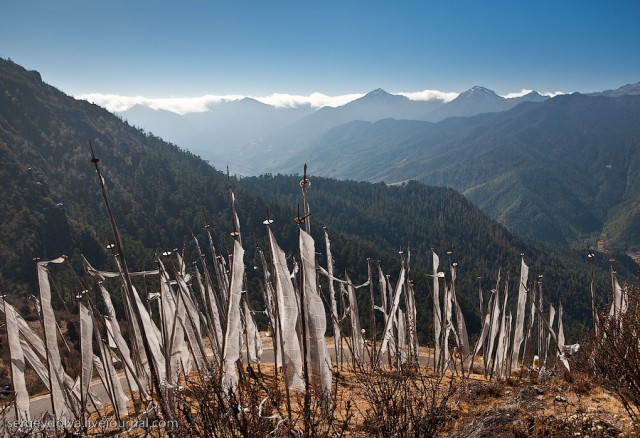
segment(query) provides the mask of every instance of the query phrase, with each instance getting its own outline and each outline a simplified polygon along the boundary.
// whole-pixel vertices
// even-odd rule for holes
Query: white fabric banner
[[[5,313],[6,329],[11,362],[11,373],[17,413],[16,420],[23,424],[30,421],[30,406],[29,395],[27,391],[24,374],[25,370],[25,360],[23,350],[20,342],[18,325],[15,311],[11,306],[7,306]]]
[[[290,274],[287,266],[285,254],[278,245],[270,228],[268,232],[272,254],[272,262],[275,270],[276,292],[276,298],[278,303],[279,323],[279,327],[275,328],[277,337],[282,336],[282,352],[284,360],[285,377],[289,388],[297,390],[304,390],[304,382],[302,379],[302,358],[300,344],[296,332],[296,327],[299,316],[298,306],[295,291],[292,284]],[[277,334],[280,328],[281,335]]]
[[[440,359],[441,351],[441,346],[440,342],[442,326],[442,318],[440,305],[439,278],[438,274],[439,258],[435,251],[432,251],[433,281],[433,315],[434,337],[434,354],[435,360],[434,367],[438,368],[438,362]]]
[[[57,327],[54,313],[51,302],[51,290],[48,273],[47,265],[50,263],[62,263],[65,259],[61,257],[53,260],[37,262],[37,270],[40,295],[40,299],[45,337],[46,349],[48,353],[48,360],[51,385],[51,392],[52,408],[54,413],[58,420],[71,419],[72,415],[63,390],[64,377],[65,373],[62,364],[57,341]]]
[[[304,281],[304,294],[307,330],[306,329],[308,350],[306,359],[313,378],[317,379],[322,392],[328,395],[331,393],[332,376],[331,367],[331,361],[325,341],[326,319],[324,305],[317,289],[315,255],[315,245],[311,236],[305,230],[300,230],[300,249]]]
[[[236,374],[236,363],[240,357],[241,342],[241,328],[240,303],[244,273],[244,267],[243,262],[244,250],[239,242],[235,239],[232,264],[232,272],[228,299],[227,324],[225,334],[225,343],[223,353],[223,386],[226,390],[231,389],[235,390],[238,383],[238,378]]]
[[[78,302],[79,310],[81,345],[81,374],[82,378],[80,391],[81,393],[81,399],[86,405],[82,408],[86,410],[87,396],[93,374],[93,320],[89,310],[82,302]]]
[[[383,338],[378,355],[377,362],[380,363],[384,354],[385,354],[389,345],[394,340],[393,331],[394,316],[396,315],[404,283],[405,275],[405,269],[403,265],[399,277],[396,287],[393,300],[387,321],[386,321]]]
[[[522,257],[521,264],[521,268],[517,306],[515,329],[513,341],[513,346],[511,360],[511,366],[516,369],[519,365],[520,348],[524,337],[524,332],[525,310],[527,294],[528,268]]]

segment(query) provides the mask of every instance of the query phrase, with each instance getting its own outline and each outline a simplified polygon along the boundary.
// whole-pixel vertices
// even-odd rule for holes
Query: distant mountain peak
[[[475,86],[470,89],[462,93],[461,93],[459,97],[471,97],[484,96],[499,97],[495,92],[487,88],[480,86]]]
[[[632,84],[627,84],[618,88],[614,90],[607,90],[600,92],[591,93],[587,93],[587,95],[592,96],[597,96],[616,97],[624,95],[636,95],[640,94],[640,82]]]
[[[378,88],[353,101],[344,106],[375,105],[388,105],[401,102],[408,100],[406,97],[399,95],[395,95],[387,92],[380,88]]]
[[[366,94],[369,95],[389,95],[389,93],[385,91],[385,90],[381,88],[377,88]]]
[[[549,99],[549,96],[542,95],[536,91],[533,91],[521,96],[509,98],[507,100],[513,103],[528,102],[541,102]]]
[[[395,96],[387,92],[381,88],[378,88],[368,93],[364,96],[363,95],[363,99],[387,99],[395,97]]]
[[[262,107],[266,107],[271,106],[250,97],[244,97],[244,98],[237,100],[229,102],[235,104],[248,105],[252,105]]]

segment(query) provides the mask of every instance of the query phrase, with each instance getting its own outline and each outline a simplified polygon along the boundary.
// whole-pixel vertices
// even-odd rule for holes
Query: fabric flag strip
[[[145,386],[140,381],[135,372],[135,367],[131,357],[131,352],[121,332],[119,323],[116,318],[115,311],[109,293],[101,282],[99,282],[99,289],[105,305],[105,325],[107,329],[107,334],[110,338],[110,342],[115,343],[121,354],[125,365],[125,371],[132,390],[139,390],[145,398],[148,396]]]
[[[507,318],[506,309],[508,300],[509,282],[509,277],[507,274],[507,280],[505,283],[505,288],[503,306],[501,313],[500,327],[499,331],[497,348],[496,349],[496,355],[494,371],[499,377],[504,377],[505,365],[505,361],[507,353]]]
[[[162,381],[166,380],[166,370],[164,362],[164,357],[160,348],[160,342],[159,331],[155,324],[151,319],[149,314],[146,308],[143,304],[135,287],[133,289],[133,294],[142,320],[144,333],[147,338],[152,356],[152,358],[158,371],[158,378]]]
[[[486,339],[487,339],[491,323],[491,313],[490,311],[484,314],[484,319],[482,328],[481,333],[477,341],[467,368],[469,373],[473,371],[473,364],[476,356],[480,351],[482,349]],[[487,308],[490,310],[492,307],[494,295],[493,293],[489,299]]]
[[[283,365],[285,373],[286,382],[290,389],[299,390],[304,390],[304,383],[302,377],[302,361],[300,345],[296,332],[296,327],[298,319],[298,306],[289,271],[287,267],[285,254],[278,245],[270,228],[268,232],[272,254],[272,261],[275,273],[276,297],[278,305],[278,310],[279,328],[282,339],[282,345]]]
[[[37,270],[40,295],[40,300],[45,337],[45,342],[49,372],[51,383],[51,394],[52,408],[57,420],[70,419],[72,414],[63,390],[64,372],[57,342],[57,334],[56,323],[53,309],[51,303],[51,290],[49,281],[47,265],[50,263],[54,263],[58,264],[64,262],[66,258],[60,257],[54,260],[37,262]]]
[[[177,274],[178,291],[180,304],[183,304],[184,309],[184,313],[181,313],[181,322],[195,360],[198,369],[202,372],[206,369],[206,355],[202,341],[202,337],[200,321],[200,315],[194,302],[184,276],[180,273]],[[184,370],[188,372],[186,366]]]
[[[340,324],[337,309],[337,303],[335,295],[335,290],[333,276],[334,276],[333,269],[333,261],[329,237],[326,228],[324,232],[325,238],[327,264],[327,268],[329,279],[329,292],[331,307],[331,314],[334,336],[334,346],[336,357],[336,362],[340,364],[341,357],[341,353],[340,349],[341,341]]]
[[[100,339],[98,347],[104,363],[107,368],[106,371],[98,357],[94,356],[93,363],[100,376],[106,390],[114,404],[114,409],[121,418],[126,418],[128,415],[128,408],[127,410],[128,398],[123,389],[116,371],[113,365],[113,359],[107,345],[106,345]]]
[[[16,420],[22,424],[30,421],[30,414],[29,410],[30,406],[29,395],[27,391],[24,372],[25,372],[25,360],[22,346],[20,342],[18,325],[15,310],[11,307],[6,307],[5,313],[6,330],[11,362],[11,373],[16,406],[17,416]]]
[[[434,336],[434,368],[439,369],[438,362],[440,360],[441,348],[440,342],[441,334],[441,324],[442,326],[439,292],[439,278],[438,274],[439,258],[435,251],[432,251],[433,265],[433,314]]]
[[[405,268],[402,267],[398,281],[389,313],[389,317],[386,322],[382,341],[378,355],[377,361],[379,364],[393,338],[393,327],[394,315],[396,315],[404,283],[405,275]]]
[[[20,335],[20,341],[25,358],[32,366],[47,388],[50,392],[49,372],[41,360],[46,361],[47,356],[45,344],[41,338],[32,330],[24,319],[11,305],[0,299],[1,304],[0,311],[4,310],[5,306],[14,310],[18,328]],[[62,377],[64,382],[64,387],[68,390],[72,390],[75,385],[74,380],[64,372]],[[98,396],[93,391],[89,390],[89,395],[96,407],[100,408],[102,404]],[[74,388],[74,395],[79,401],[80,397],[78,388]]]
[[[456,319],[456,323],[459,342],[459,349],[461,356],[462,360],[466,363],[470,358],[471,351],[470,346],[465,320],[454,289],[453,300]]]
[[[245,299],[243,302],[244,306],[243,306],[246,331],[248,354],[249,352],[249,363],[260,363],[263,351],[263,345],[252,314]]]
[[[407,305],[406,312],[407,310],[406,320],[407,318],[406,330],[408,333],[410,353],[413,360],[417,362],[419,354],[419,346],[417,332],[417,311],[415,297],[415,293],[412,282],[408,280],[406,286],[406,301]]]
[[[317,380],[323,393],[328,396],[331,392],[332,375],[331,370],[331,361],[325,341],[326,319],[323,302],[317,290],[315,255],[315,245],[312,237],[305,230],[300,230],[300,252],[301,256],[304,282],[303,284],[306,315],[308,352],[306,360],[313,378]]]
[[[493,370],[494,354],[493,354],[495,346],[495,340],[499,331],[500,311],[499,289],[500,275],[499,271],[496,287],[497,288],[491,291],[495,298],[493,301],[493,307],[490,311],[491,315],[491,323],[488,341],[489,341],[488,345],[487,362],[489,366],[487,370],[487,373],[491,374]]]
[[[79,309],[80,328],[81,340],[81,376],[82,378],[80,392],[81,396],[81,400],[84,404],[82,407],[83,413],[86,408],[87,396],[93,374],[93,321],[89,309],[81,302],[78,303]]]
[[[515,329],[511,361],[511,366],[517,368],[519,365],[519,357],[520,349],[524,336],[525,306],[526,306],[527,290],[526,286],[528,279],[528,267],[524,261],[524,256],[521,261],[521,269],[519,287],[517,306]]]
[[[452,289],[446,285],[445,286],[443,308],[444,315],[443,316],[443,329],[444,333],[442,343],[442,351],[444,358],[442,365],[442,370],[444,370],[452,364],[450,364],[449,339],[452,327]]]
[[[399,307],[398,309],[396,320],[397,324],[397,334],[398,343],[397,341],[398,360],[400,365],[406,363],[407,357],[406,344],[407,344],[406,340],[405,319],[405,315]]]
[[[349,304],[351,328],[351,336],[353,355],[356,362],[361,363],[364,359],[363,341],[359,316],[357,300],[354,287],[351,285],[347,285]],[[347,279],[349,281],[348,276]]]
[[[227,321],[224,344],[223,355],[223,374],[222,378],[223,386],[226,390],[237,388],[238,380],[234,366],[240,357],[241,324],[240,309],[240,303],[244,273],[243,256],[244,258],[244,250],[239,242],[235,239],[234,244],[232,271],[228,300]]]

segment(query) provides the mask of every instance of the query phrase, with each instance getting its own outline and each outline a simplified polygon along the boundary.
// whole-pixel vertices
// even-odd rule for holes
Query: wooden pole
[[[98,165],[99,159],[96,157],[90,144],[92,158],[91,161],[94,164],[103,198],[113,233],[121,269],[126,291],[133,309],[133,313],[140,328],[144,333],[142,317],[135,300],[135,294],[129,273],[124,251],[120,236],[110,205],[103,179]],[[154,361],[149,342],[146,335],[142,332],[142,337],[144,352],[147,357],[151,373],[152,384],[156,390],[161,402],[161,410],[168,420],[174,420],[172,413],[164,399],[160,384],[159,371]]]

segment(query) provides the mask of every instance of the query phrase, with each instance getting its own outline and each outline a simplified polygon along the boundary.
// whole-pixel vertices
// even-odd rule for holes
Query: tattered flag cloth
[[[325,239],[327,263],[327,268],[329,280],[329,292],[331,307],[331,313],[334,336],[334,346],[336,358],[336,361],[339,362],[341,358],[341,353],[340,349],[341,341],[341,335],[339,319],[337,309],[337,303],[335,295],[335,290],[333,276],[333,261],[328,233],[325,228]]]
[[[442,325],[442,318],[440,306],[439,279],[438,272],[439,262],[439,258],[435,251],[432,251],[433,265],[433,314],[434,336],[434,351],[435,359],[434,366],[437,366],[440,356],[440,341]]]
[[[41,261],[37,262],[37,272],[40,294],[40,300],[42,311],[42,315],[47,352],[51,385],[50,389],[51,393],[52,407],[54,415],[58,420],[71,419],[72,415],[63,391],[64,371],[58,347],[57,338],[57,328],[53,309],[51,303],[51,290],[48,273],[47,265],[51,263],[59,264],[65,261],[65,257],[61,257],[48,261]]]
[[[511,361],[512,367],[518,367],[520,347],[524,338],[525,304],[526,306],[527,290],[526,286],[528,279],[528,267],[522,258],[517,308],[515,329]]]
[[[102,283],[99,283],[99,289],[105,305],[105,323],[110,342],[115,343],[121,354],[125,363],[125,372],[133,390],[138,389],[146,399],[147,395],[146,388],[142,385],[137,385],[138,379],[134,377],[134,364],[132,360],[130,350],[122,335],[119,324],[116,318],[115,312],[110,295]],[[142,339],[138,339],[139,345],[142,345]],[[134,335],[138,332],[134,331]]]
[[[89,309],[81,302],[78,303],[79,309],[80,328],[81,338],[81,356],[82,360],[81,369],[81,376],[82,378],[80,391],[81,393],[81,400],[85,405],[81,407],[84,411],[87,401],[87,396],[93,373],[93,350],[92,346],[93,328],[93,321]]]
[[[249,356],[248,359],[250,363],[259,363],[261,359],[263,351],[263,345],[252,314],[245,299],[244,304],[244,314],[247,342],[247,347]]]
[[[348,293],[351,327],[351,332],[352,352],[357,363],[361,363],[364,358],[364,344],[362,335],[358,309],[357,300],[354,287],[348,284],[347,289]]]
[[[394,315],[396,315],[403,287],[405,276],[405,268],[402,267],[399,277],[390,311],[389,316],[385,325],[383,341],[382,341],[378,355],[378,364],[381,361],[383,356],[386,352],[389,344],[393,339],[393,329]]]
[[[244,251],[240,243],[236,240],[234,244],[232,273],[228,299],[228,303],[227,322],[223,354],[223,372],[222,381],[223,385],[226,390],[231,389],[235,390],[237,386],[238,380],[235,369],[236,361],[240,358],[241,340],[241,326],[240,303],[244,273],[244,267],[243,263]]]
[[[300,230],[300,249],[304,281],[304,294],[307,330],[306,330],[308,350],[306,359],[313,377],[319,382],[321,391],[327,395],[331,393],[332,376],[331,371],[331,361],[325,341],[326,321],[324,306],[317,289],[315,257],[315,245],[311,236],[303,230]]]
[[[6,325],[6,329],[9,347],[11,362],[11,372],[17,412],[17,419],[21,424],[30,421],[29,406],[29,395],[26,388],[25,378],[24,374],[25,368],[25,360],[23,350],[20,342],[18,325],[15,311],[11,306],[7,306],[5,311]]]
[[[276,297],[278,305],[278,310],[279,326],[276,330],[280,329],[280,336],[282,336],[282,346],[283,364],[286,381],[290,389],[300,390],[304,390],[304,383],[302,379],[302,360],[300,346],[296,333],[296,327],[299,315],[297,302],[289,271],[286,262],[286,258],[284,253],[277,243],[270,229],[268,231],[272,253],[272,261],[275,273],[276,289]]]

